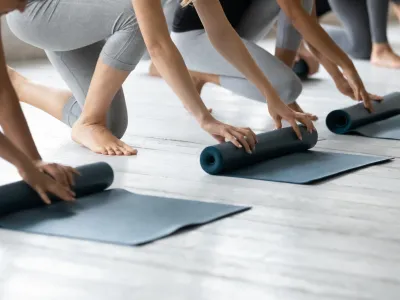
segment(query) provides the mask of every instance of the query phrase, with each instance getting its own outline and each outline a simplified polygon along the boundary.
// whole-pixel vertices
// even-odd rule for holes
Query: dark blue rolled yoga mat
[[[384,139],[391,139],[400,140],[400,93],[398,92],[385,96],[383,102],[373,102],[374,113],[370,113],[366,110],[363,103],[360,103],[343,109],[335,110],[328,114],[326,120],[326,124],[330,131],[337,134],[356,134],[368,137]]]
[[[299,140],[291,127],[264,133],[258,135],[259,142],[252,154],[248,154],[242,149],[238,149],[231,143],[224,143],[208,147],[203,150],[200,157],[200,164],[204,171],[212,175],[281,182],[301,184],[307,184],[364,167],[388,161],[391,158],[382,157],[328,152],[311,150],[316,144],[318,140],[318,132],[308,133],[304,127],[300,127],[302,132],[303,140]]]
[[[76,185],[77,201],[73,203],[61,201],[53,197],[53,205],[45,205],[35,191],[22,181],[0,187],[0,227],[8,229],[33,233],[81,239],[127,245],[138,245],[148,243],[175,233],[179,230],[190,226],[201,225],[250,209],[250,207],[239,206],[142,195],[135,194],[121,189],[107,189],[112,184],[114,176],[112,168],[107,163],[97,163],[76,168],[80,171],[81,176],[76,178]]]

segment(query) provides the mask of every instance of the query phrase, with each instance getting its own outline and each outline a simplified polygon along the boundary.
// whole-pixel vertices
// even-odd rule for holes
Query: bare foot
[[[391,45],[385,44],[376,44],[373,46],[373,50],[371,56],[371,63],[377,66],[388,68],[392,68],[396,69],[400,68],[400,56],[396,54],[390,46]]]
[[[198,93],[201,94],[202,89],[207,82],[207,80],[198,77],[204,77],[202,76],[197,75],[202,73],[189,71],[191,78]],[[152,62],[149,68],[149,75],[155,77],[162,77],[153,63]],[[212,112],[212,108],[211,108],[207,110],[211,113]],[[188,110],[186,107],[184,108],[187,110]]]
[[[76,142],[96,153],[106,155],[131,156],[137,154],[137,150],[131,147],[124,143],[113,135],[104,125],[96,124],[85,124],[79,120],[73,125],[72,131],[72,139]]]
[[[313,54],[308,51],[308,50],[304,45],[304,43],[301,43],[301,45],[299,49],[298,54],[296,58],[296,61],[303,59],[307,64],[309,68],[309,76],[316,74],[319,70],[320,65],[318,60],[315,58]]]
[[[305,113],[302,109],[298,104],[297,102],[294,102],[288,105],[292,110],[294,110],[296,112],[303,113],[307,115],[310,119],[310,120],[315,121],[319,120],[317,119],[319,118],[315,115],[309,113]]]

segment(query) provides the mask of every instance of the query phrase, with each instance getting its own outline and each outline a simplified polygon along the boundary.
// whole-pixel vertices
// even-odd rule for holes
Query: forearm
[[[157,50],[149,50],[152,61],[155,65],[160,74],[180,99],[185,106],[194,116],[199,123],[200,123],[210,115],[195,87],[182,57],[173,42],[166,41],[160,44]]]
[[[26,164],[27,163],[31,163],[31,160],[21,151],[5,136],[1,133],[0,134],[0,157],[4,159],[13,165],[18,169],[20,170],[24,164],[25,166]]]
[[[267,102],[272,101],[279,98],[277,93],[262,71],[258,66],[234,29],[229,28],[223,33],[219,33],[215,35],[209,34],[210,40],[216,50],[231,64],[251,82],[253,83],[264,96]]]
[[[137,17],[138,23],[146,45],[152,60],[160,74],[170,86],[186,107],[195,117],[199,123],[211,116],[195,88],[183,59],[170,37],[164,14],[159,0],[136,0],[132,2]]]
[[[10,83],[8,84],[3,82],[0,91],[0,125],[3,129],[5,135],[13,144],[32,160],[40,160],[41,158],[34,143],[34,142],[27,123],[16,95]]]
[[[275,56],[286,65],[290,68],[292,68],[294,64],[297,52],[287,49],[280,48],[276,48],[275,51]]]
[[[326,70],[334,81],[338,79],[343,77],[343,75],[338,66],[331,61],[323,55],[311,45],[307,44],[308,47],[310,51],[318,60]]]
[[[300,1],[296,0],[291,1],[283,0],[277,0],[282,9],[291,20],[294,26],[308,43],[312,45],[316,49],[336,65],[342,68],[355,69],[353,64],[349,57],[340,49],[324,30],[320,25],[315,16],[310,16],[302,7]]]

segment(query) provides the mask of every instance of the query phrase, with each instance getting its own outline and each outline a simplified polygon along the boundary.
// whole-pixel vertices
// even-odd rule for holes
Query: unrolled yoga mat
[[[201,154],[200,159],[200,163],[204,171],[212,175],[220,175],[224,176],[259,180],[303,184],[307,184],[357,169],[391,160],[390,158],[327,152],[310,150],[316,145],[318,138],[318,132],[308,133],[304,127],[300,127],[302,132],[303,140],[299,140],[291,127],[264,133],[257,136],[259,141],[253,154],[248,154],[242,149],[237,148],[231,143],[225,143],[205,148]]]
[[[357,134],[369,137],[385,139],[391,139],[400,140],[400,93],[393,93],[384,97],[383,102],[373,102],[374,113],[370,113],[366,110],[363,103],[360,103],[347,108],[336,110],[329,113],[326,119],[326,125],[333,133],[340,134]]]
[[[42,234],[127,245],[138,245],[148,243],[172,234],[181,229],[191,226],[205,224],[227,216],[247,210],[249,207],[238,206],[141,195],[136,194],[120,189],[105,190],[113,183],[113,171],[110,166],[104,163],[98,163],[77,168],[83,176],[77,178],[76,191],[78,198],[75,203],[70,203],[53,199],[54,203],[47,207],[31,188],[23,182],[18,182],[0,187],[0,227],[7,229]]]

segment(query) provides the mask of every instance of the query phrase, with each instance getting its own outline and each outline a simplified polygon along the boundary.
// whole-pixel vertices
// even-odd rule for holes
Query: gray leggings
[[[96,65],[99,58],[106,64],[119,70],[132,71],[135,67],[143,54],[145,47],[130,0],[43,0],[30,2],[23,15],[17,12],[10,14],[7,18],[10,28],[18,38],[30,44],[45,50],[48,58],[72,91],[73,96],[64,108],[63,120],[67,125],[72,126],[81,113]],[[116,95],[107,116],[107,125],[114,135],[120,138],[126,131],[128,120],[126,105],[122,88]]]
[[[389,0],[329,0],[332,9],[336,14],[344,26],[344,29],[332,26],[324,26],[326,30],[334,41],[346,52],[354,58],[363,59],[370,59],[372,48],[372,43],[388,43],[387,30],[389,4]]]
[[[283,101],[288,104],[295,102],[302,90],[302,86],[301,82],[291,69],[273,55],[264,49],[254,43],[266,35],[278,19],[278,24],[277,47],[294,51],[297,51],[301,40],[300,34],[295,30],[286,16],[282,11],[275,0],[254,0],[239,25],[236,30],[242,39],[253,58],[269,80],[280,96]],[[182,55],[186,64],[190,70],[204,73],[220,75],[220,82],[222,87],[244,97],[255,100],[265,102],[266,100],[259,90],[240,73],[237,69],[224,59],[212,45],[207,36],[205,30],[196,30],[187,32],[179,33],[174,32],[171,34],[172,38]],[[303,4],[306,10],[311,12],[313,3],[313,0],[303,0]]]

